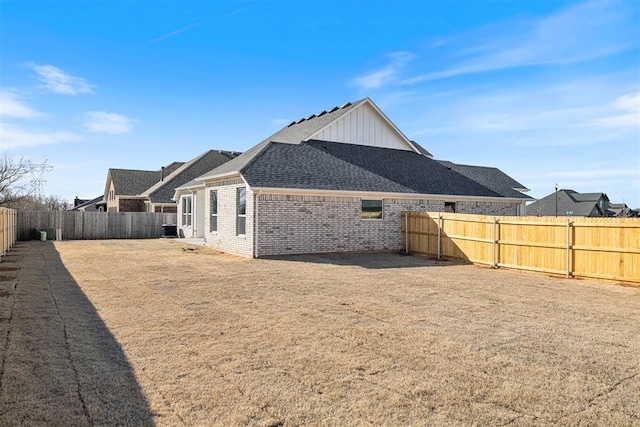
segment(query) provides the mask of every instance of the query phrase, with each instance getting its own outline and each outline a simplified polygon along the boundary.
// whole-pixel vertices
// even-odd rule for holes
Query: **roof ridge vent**
[[[306,118],[306,120],[310,120],[316,117],[316,115],[314,114],[312,114]]]
[[[327,112],[330,113],[331,113],[339,109],[339,108],[340,107],[336,106],[334,107]]]
[[[351,102],[348,102],[339,107],[340,109],[345,108],[351,105]]]
[[[326,109],[325,111],[324,109],[323,111],[317,114],[316,117],[319,117],[327,113]]]
[[[286,126],[289,127],[290,127],[294,125],[295,123],[296,125],[296,121],[295,120],[293,121]]]
[[[298,124],[306,120],[305,118],[302,118],[295,123]]]

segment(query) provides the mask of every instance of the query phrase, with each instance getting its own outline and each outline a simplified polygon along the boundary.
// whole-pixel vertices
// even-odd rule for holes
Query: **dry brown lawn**
[[[2,348],[0,424],[131,425],[253,425],[270,426],[319,425],[640,425],[640,289],[603,282],[552,278],[542,275],[477,267],[396,254],[323,255],[253,260],[224,254],[170,240],[120,241],[115,240],[25,244],[18,248],[17,265],[35,270],[18,272],[15,288],[7,287],[4,308],[0,332],[7,337]]]

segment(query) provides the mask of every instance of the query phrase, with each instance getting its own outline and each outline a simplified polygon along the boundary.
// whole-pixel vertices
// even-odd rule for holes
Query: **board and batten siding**
[[[314,139],[337,142],[413,151],[392,126],[376,111],[370,106],[365,104],[358,108],[353,109],[327,127],[307,139]]]

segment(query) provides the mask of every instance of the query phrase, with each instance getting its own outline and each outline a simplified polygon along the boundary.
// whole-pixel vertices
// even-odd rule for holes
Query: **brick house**
[[[448,209],[463,213],[518,215],[524,214],[525,201],[532,199],[516,189],[527,190],[512,179],[513,188],[485,185],[431,158],[430,153],[406,137],[370,99],[366,98],[295,121],[236,158],[176,189],[174,197],[179,203],[179,225],[182,235],[204,237],[207,245],[220,250],[253,257],[288,254],[382,250],[400,250],[400,213],[405,210],[424,211],[444,211]]]
[[[108,212],[138,212],[177,213],[176,202],[172,199],[175,188],[238,156],[241,153],[219,150],[209,150],[187,162],[175,162],[158,170],[154,171],[119,169],[109,169],[103,198]]]

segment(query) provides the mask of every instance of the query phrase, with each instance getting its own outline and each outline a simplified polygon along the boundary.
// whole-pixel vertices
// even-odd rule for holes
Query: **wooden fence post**
[[[571,254],[571,223],[569,218],[567,218],[567,256],[566,262],[567,270],[566,276],[567,278],[571,277],[571,266],[570,262]]]
[[[437,259],[441,259],[441,215],[442,214],[438,213],[438,221],[437,225],[438,229],[437,236]]]
[[[406,211],[405,214],[405,253],[409,253],[409,211]]]

